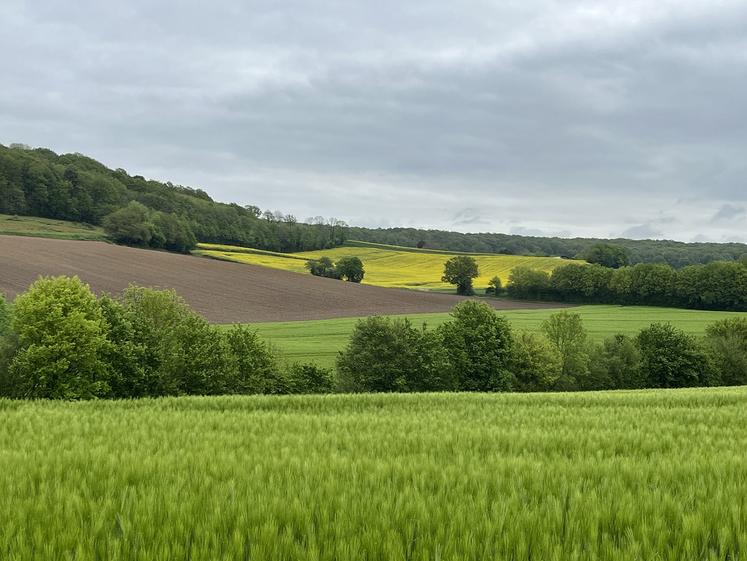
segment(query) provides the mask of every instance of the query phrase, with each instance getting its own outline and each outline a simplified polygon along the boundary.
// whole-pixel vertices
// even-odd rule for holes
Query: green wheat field
[[[187,398],[114,402],[0,402],[0,558],[4,560],[308,560],[738,560],[747,556],[747,388],[564,394],[453,394]]]

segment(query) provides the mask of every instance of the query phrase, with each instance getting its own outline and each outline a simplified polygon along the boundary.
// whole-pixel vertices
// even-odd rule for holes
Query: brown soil
[[[403,314],[448,311],[463,298],[451,295],[361,285],[257,266],[113,245],[102,242],[61,240],[10,236],[0,236],[0,292],[11,298],[23,291],[40,275],[76,275],[89,284],[96,293],[118,293],[132,283],[150,287],[173,288],[196,310],[211,322],[219,323],[284,321],[363,316],[375,314]],[[487,300],[497,309],[558,307],[558,304],[502,300]]]

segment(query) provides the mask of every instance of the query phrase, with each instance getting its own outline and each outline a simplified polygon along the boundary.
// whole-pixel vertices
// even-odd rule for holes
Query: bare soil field
[[[196,310],[211,322],[218,323],[285,321],[363,316],[375,314],[408,314],[447,311],[463,298],[452,295],[361,285],[258,266],[114,245],[102,242],[62,240],[12,236],[0,236],[0,291],[10,298],[25,290],[40,275],[76,275],[89,284],[96,293],[118,293],[132,283],[150,287],[173,288]],[[559,304],[499,300],[485,300],[498,309],[557,308]]]

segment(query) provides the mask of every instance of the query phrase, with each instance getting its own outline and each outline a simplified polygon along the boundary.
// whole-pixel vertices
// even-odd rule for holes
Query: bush
[[[579,314],[563,311],[552,315],[542,323],[542,330],[550,342],[556,349],[561,359],[561,372],[555,387],[560,390],[572,390],[583,386],[585,377],[589,374],[589,347],[587,334]]]
[[[645,387],[645,379],[641,371],[641,356],[634,340],[627,336],[619,334],[608,338],[600,345],[595,348],[591,357],[590,374],[582,389],[591,389],[595,390],[608,389],[632,389]]]
[[[732,318],[719,321],[707,327],[706,334],[706,346],[717,374],[718,382],[723,385],[747,385],[747,319],[741,318]]]
[[[280,371],[275,354],[259,336],[256,331],[240,325],[236,325],[225,331],[224,335],[233,365],[233,388],[231,393],[244,394],[283,394],[289,392],[288,382]]]
[[[135,201],[131,201],[128,205],[115,211],[103,218],[102,225],[108,236],[118,243],[139,246],[148,246],[153,238],[153,233],[154,227],[150,219],[150,210],[144,205]]]
[[[510,369],[513,376],[513,390],[524,392],[549,391],[555,386],[561,374],[562,360],[556,348],[543,336],[533,333],[521,332],[513,341]]]
[[[312,275],[329,278],[340,279],[338,272],[332,260],[328,257],[324,256],[317,260],[310,260],[306,262],[305,266]]]
[[[344,279],[350,282],[359,283],[363,280],[365,273],[362,261],[357,257],[342,257],[335,265],[336,272],[339,278]]]
[[[451,313],[452,320],[441,325],[439,329],[452,369],[456,372],[459,390],[469,391],[506,391],[511,389],[511,375],[509,369],[511,358],[512,334],[508,320],[500,316],[488,305],[473,301],[466,301],[455,306]]]
[[[334,384],[334,379],[331,370],[320,367],[314,364],[307,363],[307,364],[294,363],[288,368],[287,377],[289,392],[295,394],[316,394],[329,393],[333,390]]]
[[[337,361],[340,389],[344,391],[398,392],[455,390],[455,379],[437,334],[424,328],[416,330],[408,320],[374,316],[357,322],[347,346],[340,354]]]
[[[485,290],[485,294],[488,295],[499,296],[503,290],[502,283],[500,278],[494,275],[490,280],[486,289]]]
[[[4,336],[9,329],[10,325],[10,319],[11,317],[10,308],[6,301],[4,295],[0,292],[0,337]]]
[[[470,295],[474,294],[473,285],[473,279],[477,277],[479,273],[477,263],[475,259],[469,256],[457,256],[448,260],[445,264],[444,272],[441,281],[457,285],[457,294],[464,295]]]
[[[542,299],[548,296],[550,289],[550,276],[547,272],[538,270],[525,266],[521,266],[513,269],[509,277],[507,288],[508,295],[515,298],[528,299]]]
[[[624,247],[617,245],[605,243],[600,243],[591,246],[581,253],[580,257],[592,264],[597,264],[608,268],[617,269],[628,265],[630,261],[630,252]]]
[[[13,397],[37,398],[85,399],[110,396],[109,368],[104,359],[107,342],[107,326],[96,298],[88,286],[75,277],[45,277],[34,282],[29,289],[15,300],[11,326],[17,338],[17,348],[9,366],[7,389]]]
[[[708,385],[710,378],[710,369],[707,357],[695,338],[667,323],[656,323],[641,331],[637,337],[636,342],[641,354],[643,372],[646,374],[646,387],[657,388],[669,388]]]
[[[153,219],[154,235],[154,239],[157,237],[160,243],[156,244],[151,239],[151,245],[155,247],[161,247],[170,251],[187,253],[196,247],[197,241],[188,222],[182,218],[170,213],[156,212]]]

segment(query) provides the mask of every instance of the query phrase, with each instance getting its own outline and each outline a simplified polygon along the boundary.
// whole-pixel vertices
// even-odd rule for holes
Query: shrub
[[[329,393],[333,390],[334,382],[332,371],[310,363],[305,364],[295,363],[288,368],[287,377],[289,392],[296,394],[314,394]]]
[[[451,313],[452,320],[441,325],[439,329],[450,363],[457,376],[459,389],[469,391],[506,391],[511,389],[511,378],[509,367],[511,356],[512,334],[510,324],[505,318],[500,316],[488,305],[473,301],[466,301],[455,306]]]
[[[11,326],[17,338],[17,348],[9,366],[8,387],[13,397],[40,398],[84,399],[109,396],[110,392],[108,381],[109,368],[104,359],[107,338],[106,324],[97,300],[90,288],[76,277],[43,277],[33,283],[29,289],[15,299]]]
[[[305,266],[312,275],[322,277],[340,279],[339,274],[332,261],[329,257],[324,256],[317,260],[310,260],[306,262]]]
[[[187,253],[196,247],[197,241],[188,222],[182,218],[174,214],[170,213],[156,212],[153,218],[153,226],[159,240],[159,244],[150,243],[155,247],[161,247],[168,250],[183,253]]]
[[[629,250],[624,247],[617,245],[605,243],[600,243],[591,246],[579,255],[588,262],[594,264],[598,264],[608,268],[616,269],[628,265],[630,260]]]
[[[473,279],[477,277],[479,273],[478,266],[476,260],[469,256],[457,256],[448,260],[445,264],[442,282],[445,282],[457,285],[457,294],[464,295],[470,295],[474,294],[473,285]]]
[[[150,219],[150,210],[144,205],[135,201],[131,201],[128,205],[115,211],[104,217],[102,224],[107,235],[112,238],[115,242],[129,245],[144,246],[149,245],[153,236],[153,231],[154,227]]]
[[[631,389],[645,387],[645,379],[641,371],[641,356],[634,340],[624,335],[618,334],[604,340],[602,344],[596,347],[591,355],[590,374],[583,389]]]
[[[236,325],[225,331],[224,336],[233,365],[232,384],[233,388],[231,393],[246,394],[281,394],[288,393],[288,382],[281,373],[275,354],[259,336],[256,331],[244,326]]]
[[[490,280],[486,289],[485,290],[485,294],[490,295],[499,296],[503,290],[501,278],[494,276]]]
[[[414,328],[408,320],[374,316],[357,322],[347,346],[340,354],[337,361],[340,390],[348,391],[397,392],[450,390],[455,388],[454,376],[436,333]]]
[[[509,277],[507,288],[508,295],[515,298],[530,299],[541,299],[548,296],[550,284],[550,276],[547,272],[530,268],[526,266],[521,266],[513,269]]]
[[[521,332],[513,341],[510,369],[513,376],[513,388],[517,391],[527,392],[548,391],[556,385],[561,373],[561,358],[556,348],[543,336],[533,333]]]
[[[10,308],[6,301],[4,295],[0,292],[0,337],[4,336],[8,330],[10,326],[10,319],[11,317]]]
[[[747,319],[741,318],[730,318],[715,323],[707,327],[706,334],[706,345],[716,371],[719,383],[725,385],[747,385]]]
[[[709,364],[705,354],[695,338],[667,323],[654,323],[648,328],[640,332],[636,339],[637,345],[641,353],[642,367],[647,379],[645,386],[655,388],[668,388],[707,385],[709,381]]]

